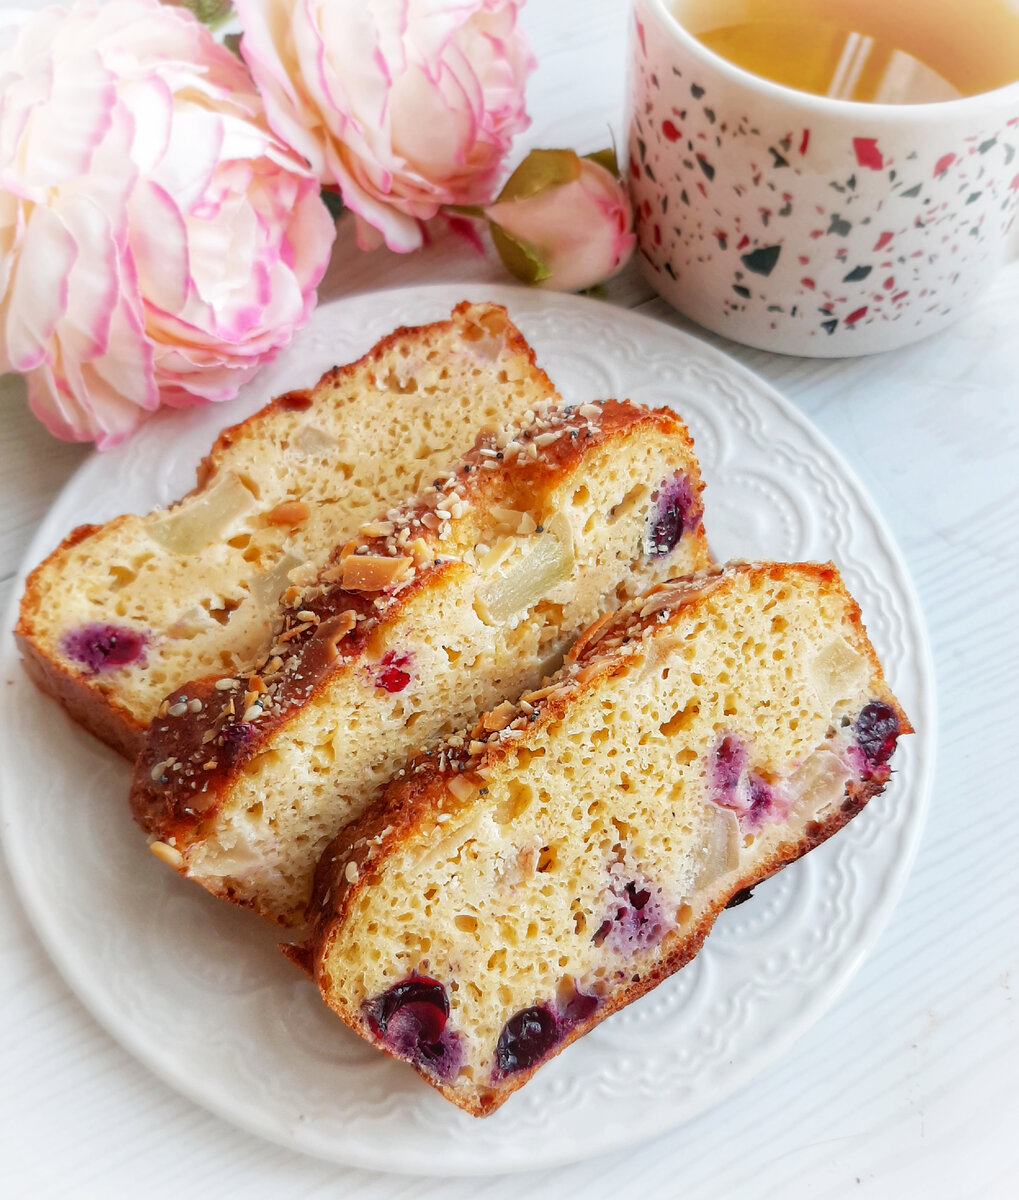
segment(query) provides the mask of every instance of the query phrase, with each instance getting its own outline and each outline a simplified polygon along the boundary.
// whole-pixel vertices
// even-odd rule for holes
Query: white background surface
[[[889,927],[839,1003],[780,1063],[731,1100],[672,1134],[635,1151],[541,1174],[463,1181],[420,1180],[342,1169],[287,1152],[243,1134],[180,1098],[138,1065],[93,1023],[48,962],[0,868],[0,1193],[15,1197],[104,1196],[396,1197],[637,1196],[732,1197],[1002,1197],[1019,1195],[1019,1023],[1014,993],[1019,963],[1019,893],[1012,864],[1019,827],[1019,778],[1014,761],[1019,718],[1019,266],[1004,271],[968,318],[930,343],[871,359],[823,362],[782,358],[714,341],[772,382],[817,423],[855,468],[897,534],[925,608],[938,673],[940,744],[932,809],[916,868]],[[586,152],[605,143],[608,126],[620,135],[627,0],[530,0],[525,19],[541,63],[528,91],[533,126],[517,147],[572,145]],[[37,522],[86,450],[55,443],[25,411],[19,384],[0,383],[0,577],[9,580]],[[496,265],[446,236],[416,257],[359,256],[344,224],[323,297],[414,283],[503,279]],[[632,271],[611,286],[611,301],[673,320]]]

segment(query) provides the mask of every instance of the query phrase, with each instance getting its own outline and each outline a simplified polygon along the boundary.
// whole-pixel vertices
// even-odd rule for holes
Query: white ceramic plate
[[[150,855],[127,810],[128,765],[78,729],[22,676],[9,633],[5,645],[0,774],[4,839],[17,889],[51,957],[82,1000],[109,1032],[174,1087],[236,1124],[295,1149],[351,1165],[419,1173],[494,1173],[563,1163],[618,1149],[674,1127],[730,1094],[783,1052],[832,1003],[882,929],[907,877],[924,816],[934,755],[932,671],[922,616],[894,540],[860,483],[808,421],[769,387],[723,355],[672,327],[591,301],[506,288],[438,287],[359,296],[320,308],[293,346],[229,407],[159,415],[124,446],[83,464],[38,530],[25,566],[35,565],[73,525],[168,502],[192,486],[194,468],[221,425],[241,419],[279,391],[312,384],[330,364],[352,360],[393,327],[441,318],[464,295],[504,302],[568,400],[616,396],[676,407],[692,429],[707,485],[705,524],[718,558],[835,559],[857,599],[894,689],[919,731],[897,751],[894,781],[844,832],[761,887],[751,902],[723,914],[702,953],[690,966],[564,1052],[492,1117],[479,1122],[451,1106],[407,1068],[364,1045],[324,1008],[311,984],[277,955],[273,930],[178,878]]]

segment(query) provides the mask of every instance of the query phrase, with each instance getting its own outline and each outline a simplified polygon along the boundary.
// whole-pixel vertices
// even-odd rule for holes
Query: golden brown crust
[[[225,800],[232,782],[299,708],[315,702],[333,677],[370,652],[381,621],[393,622],[424,589],[444,587],[451,574],[467,569],[458,561],[433,561],[430,554],[415,572],[380,594],[344,589],[336,567],[362,547],[371,555],[403,557],[391,534],[365,534],[333,552],[319,576],[320,585],[304,593],[298,604],[313,619],[298,621],[290,616],[278,640],[287,638],[286,653],[297,661],[272,689],[272,706],[254,722],[240,722],[239,701],[249,688],[240,684],[233,690],[218,691],[219,678],[212,676],[185,684],[169,695],[160,710],[167,718],[154,720],[136,764],[130,803],[136,819],[149,834],[181,844],[196,836]],[[454,477],[472,515],[462,523],[466,547],[471,545],[494,497],[502,504],[527,506],[579,463],[592,448],[624,438],[640,428],[654,427],[692,452],[692,440],[679,418],[669,409],[652,410],[622,402],[610,401],[597,404],[550,409],[546,417],[548,441],[534,459],[519,453],[508,462],[485,433],[446,481],[437,481],[436,494]],[[435,494],[428,493],[400,507],[419,541],[433,551],[441,544],[439,529],[422,523],[435,509]],[[337,642],[334,622],[353,611],[357,623]],[[689,479],[699,520],[702,483],[697,475]],[[200,701],[200,710],[168,715],[180,703]],[[267,665],[277,654],[275,646],[256,675],[263,680],[271,678]],[[231,740],[230,730],[246,723],[243,743]],[[535,438],[532,426],[518,436],[525,447]],[[156,768],[170,762],[170,773]]]
[[[73,720],[125,757],[133,760],[143,744],[145,729],[125,708],[93,686],[89,675],[53,658],[40,647],[33,614],[45,603],[46,593],[42,580],[50,564],[106,526],[83,524],[72,530],[48,557],[35,567],[28,575],[19,608],[19,617],[14,633],[28,677],[44,692],[56,699]],[[127,518],[119,517],[109,524],[121,523]]]
[[[84,676],[47,656],[23,633],[20,622],[15,632],[15,638],[21,653],[25,672],[38,688],[56,700],[73,720],[129,760],[134,760],[144,743],[146,730],[131,714],[109,697],[104,704],[99,703],[96,691],[88,685]]]

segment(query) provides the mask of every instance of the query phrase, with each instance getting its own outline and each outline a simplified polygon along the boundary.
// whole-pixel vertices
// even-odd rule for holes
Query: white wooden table
[[[555,1171],[477,1180],[411,1179],[339,1168],[263,1143],[189,1103],[153,1077],[92,1021],[46,958],[0,865],[0,1195],[14,1197],[320,1197],[489,1197],[542,1196],[732,1198],[785,1197],[1019,1197],[1019,891],[1013,864],[1019,829],[1019,296],[1019,264],[1004,271],[968,318],[930,342],[870,360],[814,361],[784,358],[710,339],[772,382],[821,427],[869,487],[900,541],[926,612],[938,677],[940,741],[932,809],[915,870],[890,925],[838,1004],[779,1063],[738,1095],[667,1137],[627,1153]],[[517,147],[571,145],[587,152],[620,135],[628,0],[532,0],[524,18],[541,63],[528,92],[533,126]],[[33,528],[87,450],[54,442],[27,412],[19,380],[0,380],[0,578],[4,601]],[[422,282],[504,280],[498,265],[445,234],[413,258],[359,254],[344,220],[323,299]],[[682,325],[631,270],[611,285],[609,300]]]

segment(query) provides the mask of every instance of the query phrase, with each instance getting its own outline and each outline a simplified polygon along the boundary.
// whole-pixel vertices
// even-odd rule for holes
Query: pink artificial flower
[[[581,158],[572,151],[534,150],[513,173],[496,202],[482,209],[491,226],[496,246],[508,269],[525,282],[551,290],[578,291],[602,282],[616,274],[631,257],[636,243],[631,206],[625,187],[612,171],[589,158]]]
[[[230,399],[257,368],[286,346],[310,314],[336,231],[306,164],[272,134],[247,70],[189,12],[150,0],[80,0],[69,9],[53,8],[6,19],[0,61],[0,369],[26,374],[31,408],[55,435],[108,448],[126,437],[147,410]]]
[[[525,79],[535,63],[516,17],[524,0],[234,0],[244,31],[240,49],[264,98],[269,121],[277,134],[307,158],[322,185],[340,188],[344,204],[357,215],[359,244],[368,249],[383,239],[393,251],[411,251],[423,244],[420,222],[434,217],[443,204],[475,205],[489,199],[514,134],[528,127],[523,95]]]

